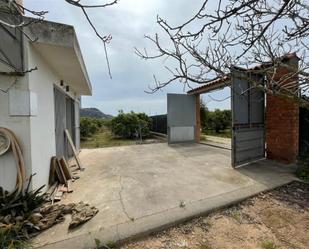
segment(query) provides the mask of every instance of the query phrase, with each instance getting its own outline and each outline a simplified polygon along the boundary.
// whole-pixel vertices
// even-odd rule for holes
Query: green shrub
[[[109,121],[108,121],[101,119],[85,117],[81,117],[80,122],[80,129],[81,139],[84,140],[97,132],[102,128],[102,126],[106,125]]]
[[[32,214],[36,212],[35,210],[43,205],[46,201],[45,195],[42,195],[41,191],[45,185],[41,186],[39,189],[30,191],[29,188],[31,184],[32,179],[34,175],[31,175],[28,181],[28,184],[23,192],[10,195],[4,194],[6,193],[0,186],[0,248],[13,249],[25,249],[32,248],[30,243],[29,238],[31,234],[35,234],[37,230],[32,222],[30,218]],[[17,216],[19,218],[17,221]]]
[[[121,110],[118,115],[111,120],[111,124],[110,124],[112,132],[115,135],[123,138],[127,138],[131,139],[139,136],[140,131],[142,135],[142,137],[146,137],[150,135],[151,122],[151,118],[150,118],[144,113],[136,113],[132,112],[128,113],[123,113]]]
[[[222,110],[216,109],[213,111],[209,111],[205,104],[201,102],[200,114],[201,120],[201,124],[202,128],[204,131],[209,130],[216,131],[214,132],[218,133],[231,127],[231,123],[232,119],[231,114],[231,110]]]
[[[264,249],[276,249],[277,247],[273,241],[265,240],[267,241],[263,241],[261,244],[261,247]]]

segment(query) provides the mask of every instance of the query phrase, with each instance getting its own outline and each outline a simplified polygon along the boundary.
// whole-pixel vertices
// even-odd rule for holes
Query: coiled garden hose
[[[6,137],[9,141],[8,145],[9,143],[8,149],[10,148],[12,151],[17,169],[17,173],[15,189],[8,194],[9,195],[13,195],[18,196],[23,190],[24,185],[25,181],[25,165],[21,147],[19,142],[15,134],[10,130],[6,128],[0,127],[0,135]],[[1,159],[1,154],[0,156],[0,161]]]

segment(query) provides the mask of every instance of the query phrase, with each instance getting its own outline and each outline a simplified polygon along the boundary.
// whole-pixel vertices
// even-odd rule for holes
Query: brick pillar
[[[200,142],[200,133],[201,129],[200,112],[200,95],[198,94],[195,95],[196,99],[196,104],[195,102],[196,108],[196,126],[195,135],[195,139],[197,143]]]
[[[285,163],[294,163],[297,159],[299,148],[299,107],[297,103],[292,101],[275,95],[267,94],[266,107],[266,134],[267,158]],[[283,68],[279,70],[278,69],[275,79],[282,76],[288,72],[286,68]],[[290,60],[294,63],[298,63],[298,60]],[[290,82],[293,80],[291,78]]]

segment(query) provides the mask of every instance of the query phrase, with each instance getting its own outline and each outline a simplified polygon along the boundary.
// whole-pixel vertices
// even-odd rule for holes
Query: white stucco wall
[[[37,116],[30,117],[31,145],[32,147],[31,154],[32,172],[37,174],[33,180],[33,187],[36,188],[48,183],[50,167],[50,159],[56,155],[55,127],[54,96],[54,86],[56,85],[61,88],[60,85],[60,78],[48,64],[35,48],[30,43],[29,50],[29,68],[37,66],[38,70],[32,72],[29,76],[29,89],[37,95],[38,108],[37,109]],[[74,98],[74,93],[71,91],[65,93],[71,97]]]
[[[33,92],[37,95],[37,115],[30,117],[31,146],[32,146],[31,154],[32,172],[37,174],[33,179],[33,187],[36,188],[48,183],[50,164],[50,159],[56,154],[55,145],[55,137],[54,104],[54,84],[60,81],[56,74],[50,69],[45,61],[41,57],[34,48],[30,44],[29,49],[29,68],[38,67],[38,70],[34,71],[29,74],[29,90]]]
[[[9,102],[8,95],[0,92],[0,126],[9,128],[15,133],[20,140],[24,152],[26,167],[26,173],[28,177],[30,174],[37,173],[33,179],[32,188],[37,188],[45,184],[47,188],[50,166],[50,158],[56,154],[55,135],[54,91],[54,85],[60,86],[60,79],[57,74],[41,56],[37,50],[31,44],[27,42],[25,46],[27,51],[26,62],[27,68],[32,68],[37,67],[37,70],[27,74],[23,77],[20,77],[15,87],[25,90],[29,90],[37,96],[36,115],[32,116],[23,116],[11,117],[9,114]],[[0,157],[0,185],[6,189],[10,190],[15,186],[16,174],[16,166],[11,154],[9,153]],[[0,75],[0,87],[5,90],[9,80]],[[67,94],[76,100],[79,97],[72,88]],[[16,101],[20,101],[18,98]]]
[[[23,151],[26,168],[26,174],[28,175],[32,173],[31,164],[31,154],[30,131],[30,120],[29,116],[10,116],[9,107],[9,93],[5,93],[0,90],[0,127],[4,127],[9,129],[13,131],[16,135],[20,142]],[[0,156],[0,186],[9,191],[13,189],[15,185],[16,181],[16,167],[14,159],[11,151],[4,155]],[[15,80],[17,80],[15,84],[10,88],[13,90],[18,89],[27,91],[29,88],[28,79],[28,75],[21,77],[0,75],[0,88],[6,90],[10,87]],[[25,62],[25,66],[27,66],[27,48],[25,48],[24,54]]]

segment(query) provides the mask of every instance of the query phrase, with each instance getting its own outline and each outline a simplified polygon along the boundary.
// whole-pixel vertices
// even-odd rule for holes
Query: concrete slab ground
[[[199,141],[202,144],[211,145],[216,147],[223,148],[231,150],[231,140],[230,138],[226,138],[214,136],[208,135],[202,135],[207,139]]]
[[[68,233],[69,216],[64,223],[55,226],[41,234],[33,240],[35,246],[43,248],[94,248],[96,238],[103,243],[121,240],[149,233],[159,229],[211,211],[218,208],[231,204],[258,193],[290,182],[295,179],[292,173],[294,168],[271,161],[265,160],[253,163],[239,169],[233,170],[230,165],[230,151],[210,146],[199,144],[186,144],[169,146],[165,143],[142,145],[83,150],[80,156],[86,170],[80,173],[81,178],[73,184],[74,192],[66,196],[61,202],[66,203],[83,201],[95,206],[99,209],[99,213],[91,220],[75,230]]]

